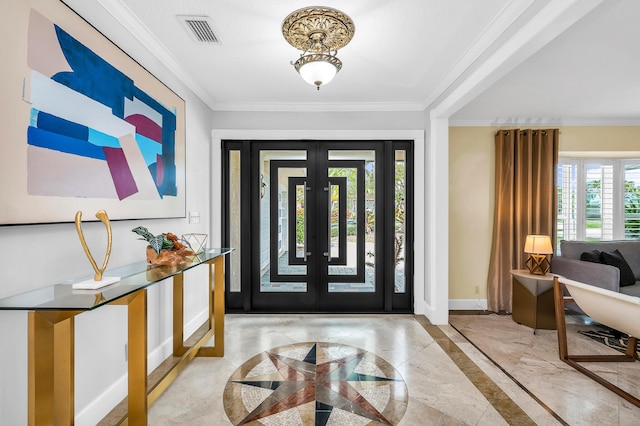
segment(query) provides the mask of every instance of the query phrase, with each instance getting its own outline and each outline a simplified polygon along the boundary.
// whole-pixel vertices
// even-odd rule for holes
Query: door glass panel
[[[340,189],[338,185],[329,184],[330,202],[329,212],[330,242],[329,251],[330,249],[331,258],[338,258],[340,254],[339,250],[340,228],[339,218],[340,218]],[[337,169],[329,169],[329,175],[331,176],[331,172]]]
[[[230,267],[228,273],[230,277],[228,282],[230,283],[228,291],[233,292],[241,292],[241,263],[240,261],[242,248],[241,245],[241,205],[240,201],[241,189],[241,173],[240,150],[231,150],[229,153],[229,195],[230,247],[236,248],[228,255]]]
[[[304,184],[302,185],[295,185],[295,209],[294,213],[295,217],[295,257],[298,259],[303,259],[305,258],[307,239],[306,206],[306,189]]]
[[[307,275],[307,265],[297,263],[293,264],[290,260],[289,253],[290,248],[294,249],[293,257],[297,260],[305,259],[306,245],[306,231],[305,208],[306,184],[294,184],[300,179],[289,179],[293,178],[305,178],[307,172],[307,168],[299,168],[279,167],[277,172],[278,180],[278,204],[277,231],[276,235],[271,234],[271,238],[277,237],[278,275]],[[291,199],[295,207],[290,210],[288,204]],[[296,224],[295,228],[289,225]]]
[[[406,291],[405,278],[405,237],[406,233],[405,210],[406,170],[406,152],[403,150],[395,150],[395,177],[394,181],[395,217],[394,246],[394,275],[395,279],[394,288],[395,293],[403,293]]]
[[[303,167],[285,167],[284,162],[296,160],[306,160],[306,151],[260,151],[260,173],[265,190],[260,202],[260,292],[307,292],[307,282],[302,275],[306,275],[307,265],[291,264],[290,259],[298,258],[297,251],[289,257],[289,247],[298,245],[298,237],[303,245],[305,241],[304,235],[298,235],[297,225],[295,233],[290,233],[290,222],[297,224],[300,219],[304,220],[304,212],[299,213],[298,207],[304,210],[304,197],[297,198],[302,186],[295,184],[289,187],[290,178],[306,178],[307,169]],[[289,214],[290,191],[296,204],[293,215]],[[295,240],[295,244],[289,244],[289,239]],[[296,275],[301,275],[300,280],[296,280]]]
[[[335,150],[328,153],[330,165],[327,173],[329,181],[336,178],[342,178],[346,184],[344,206],[347,211],[341,212],[339,207],[340,195],[337,184],[331,191],[331,236],[330,240],[331,252],[331,258],[339,258],[342,254],[346,260],[337,265],[328,261],[328,271],[329,277],[328,292],[375,292],[375,235],[374,231],[375,191],[374,167],[375,159],[375,150],[357,150],[351,151]],[[346,242],[344,255],[338,250],[341,235],[339,218],[342,214],[346,219],[346,224],[344,228]]]

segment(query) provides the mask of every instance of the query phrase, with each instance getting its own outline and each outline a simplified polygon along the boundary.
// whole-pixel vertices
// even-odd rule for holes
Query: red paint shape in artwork
[[[156,184],[159,188],[162,184],[164,179],[164,165],[162,157],[159,155],[157,155],[156,166]]]
[[[123,150],[119,148],[103,147],[108,167],[111,174],[118,198],[122,200],[138,192],[137,186]]]
[[[150,139],[159,143],[162,143],[162,130],[160,126],[156,123],[147,117],[143,115],[139,114],[133,114],[126,117],[125,121],[135,126],[136,128],[136,133],[144,136]]]

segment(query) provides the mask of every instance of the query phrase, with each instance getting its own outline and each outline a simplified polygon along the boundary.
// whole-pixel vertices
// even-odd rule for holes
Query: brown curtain
[[[492,245],[487,286],[487,294],[488,310],[496,312],[511,312],[512,296],[510,269],[526,269],[525,262],[528,255],[523,252],[526,236],[530,234],[549,235],[555,241],[556,196],[555,179],[558,151],[558,129],[542,130],[499,130],[495,137],[495,207]]]

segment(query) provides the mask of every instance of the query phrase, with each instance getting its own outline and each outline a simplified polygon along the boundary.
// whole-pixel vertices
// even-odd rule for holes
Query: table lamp
[[[545,235],[527,235],[524,250],[524,252],[530,254],[525,263],[525,264],[531,274],[544,275],[550,270],[550,263],[546,255],[553,253],[550,237]]]

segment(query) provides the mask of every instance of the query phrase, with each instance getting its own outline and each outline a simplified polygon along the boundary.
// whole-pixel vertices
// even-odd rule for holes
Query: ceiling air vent
[[[188,31],[195,40],[201,43],[220,43],[218,36],[214,33],[212,24],[210,18],[207,16],[186,16],[182,15],[177,17],[184,24]]]

